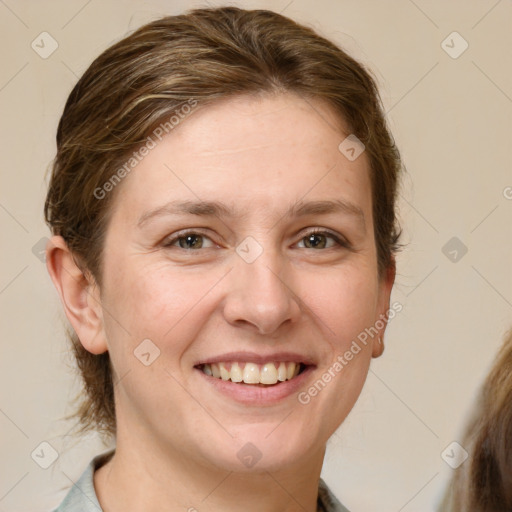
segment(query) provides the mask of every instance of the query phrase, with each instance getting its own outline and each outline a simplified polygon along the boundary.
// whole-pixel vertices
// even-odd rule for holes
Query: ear
[[[94,354],[104,353],[108,349],[103,328],[103,320],[99,288],[91,275],[81,270],[77,264],[64,239],[60,236],[54,236],[47,242],[46,253],[46,265],[51,278],[58,292],[67,317],[77,335],[85,349]]]
[[[378,296],[378,300],[377,317],[375,323],[375,327],[378,331],[378,336],[373,338],[372,357],[376,358],[382,355],[384,348],[384,334],[387,326],[390,308],[390,297],[396,274],[396,263],[393,256],[383,276],[380,278]]]

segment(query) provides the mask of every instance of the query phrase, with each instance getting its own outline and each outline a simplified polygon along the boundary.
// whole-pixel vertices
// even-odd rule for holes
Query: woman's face
[[[118,438],[156,454],[164,453],[231,470],[283,468],[323,453],[326,441],[348,414],[362,389],[372,355],[379,356],[383,348],[376,335],[361,343],[357,336],[378,322],[382,336],[382,317],[388,309],[393,273],[378,279],[368,160],[363,152],[357,159],[347,158],[337,147],[349,135],[328,107],[317,101],[306,101],[291,94],[256,98],[243,96],[198,109],[155,146],[118,187],[104,246],[101,296],[104,346],[109,351],[114,369]]]

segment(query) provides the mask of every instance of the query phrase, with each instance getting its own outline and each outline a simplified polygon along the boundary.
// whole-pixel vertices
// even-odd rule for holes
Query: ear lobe
[[[53,236],[48,242],[46,250],[46,261],[47,269],[60,297],[67,318],[72,326],[85,349],[94,354],[100,354],[108,350],[103,327],[102,311],[98,287],[91,275],[86,275],[78,266],[64,239],[60,236]]]
[[[372,348],[372,357],[376,358],[381,356],[384,350],[384,335],[387,325],[390,306],[390,297],[396,274],[396,263],[393,256],[379,284],[378,316],[375,322],[375,327],[378,331],[378,336],[374,337]]]

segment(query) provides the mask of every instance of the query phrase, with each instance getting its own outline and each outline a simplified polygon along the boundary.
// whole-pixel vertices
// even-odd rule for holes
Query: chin
[[[280,425],[261,424],[243,427],[239,426],[233,438],[226,437],[222,442],[215,443],[216,451],[209,458],[221,470],[237,472],[273,472],[297,466],[301,461],[305,461],[324,451],[326,441],[317,440],[309,431],[305,437],[304,427],[297,425],[297,430],[285,426],[287,419]],[[219,453],[223,454],[219,458]]]

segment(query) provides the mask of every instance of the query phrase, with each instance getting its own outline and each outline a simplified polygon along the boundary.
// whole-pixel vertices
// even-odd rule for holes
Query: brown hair
[[[147,24],[109,48],[95,59],[75,86],[68,99],[57,130],[57,154],[54,160],[45,208],[45,218],[53,233],[63,237],[79,263],[101,285],[101,256],[104,237],[115,190],[99,200],[97,192],[141,145],[157,126],[192,100],[201,105],[242,94],[293,92],[303,97],[323,100],[333,109],[363,143],[370,165],[376,245],[380,274],[392,264],[399,234],[395,213],[398,175],[401,167],[399,153],[387,128],[376,84],[367,70],[339,48],[310,29],[274,12],[224,7],[193,10],[184,15],[166,17]],[[115,421],[112,376],[108,354],[94,355],[85,351],[74,332],[71,337],[77,362],[85,383],[87,395],[77,413],[83,431],[93,428],[115,435]]]
[[[469,455],[468,459],[457,469],[442,506],[439,510],[443,512],[467,510],[473,512],[502,512],[512,510],[512,328],[507,334],[503,345],[481,390],[461,443]]]

